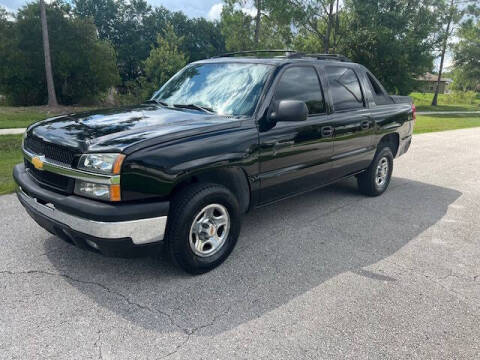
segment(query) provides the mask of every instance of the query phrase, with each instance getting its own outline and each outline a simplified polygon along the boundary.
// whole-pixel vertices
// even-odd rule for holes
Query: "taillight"
[[[416,107],[414,103],[412,103],[412,117],[413,121],[416,121]]]

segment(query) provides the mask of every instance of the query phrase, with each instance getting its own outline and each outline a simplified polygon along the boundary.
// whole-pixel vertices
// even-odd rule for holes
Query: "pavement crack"
[[[106,292],[115,296],[122,299],[126,303],[130,306],[132,306],[144,311],[146,311],[154,314],[158,314],[167,318],[171,324],[185,334],[189,335],[189,331],[179,325],[175,322],[173,317],[168,313],[161,310],[155,309],[143,304],[134,301],[124,294],[118,291],[114,290],[99,282],[83,280],[75,278],[70,275],[62,273],[57,273],[41,270],[31,270],[15,272],[7,270],[1,270],[0,274],[6,274],[14,276],[19,275],[39,274],[41,275],[61,277],[66,279],[70,281],[86,285],[92,285],[100,288]]]
[[[165,359],[175,354],[176,353],[187,344],[190,339],[191,334],[187,334],[185,340],[183,341],[175,347],[175,349],[169,353],[159,358],[160,359]]]
[[[98,356],[100,360],[103,360],[103,356],[101,344],[100,342],[101,340],[102,331],[100,330],[98,330],[98,336],[93,346],[98,349]]]
[[[212,321],[209,322],[209,323],[201,325],[197,327],[193,328],[189,331],[189,335],[193,335],[200,330],[203,329],[207,328],[214,325],[219,319],[229,313],[232,307],[233,306],[230,306],[225,309],[225,310],[218,314],[213,317]]]
[[[198,326],[194,328],[188,329],[183,329],[183,330],[186,335],[186,337],[184,341],[177,345],[175,349],[171,352],[160,358],[161,359],[165,359],[175,354],[176,353],[188,343],[191,337],[191,336],[195,335],[198,331],[209,327],[214,325],[218,320],[219,319],[229,313],[232,307],[232,305],[228,307],[225,310],[218,314],[214,316],[212,320],[209,323]]]
[[[467,281],[471,281],[471,279],[458,275],[452,272],[450,272],[450,273],[442,277],[439,277],[436,279],[441,280],[446,280],[448,278],[453,277],[462,280]],[[475,277],[473,277],[473,281],[475,281]]]
[[[476,310],[479,309],[478,305],[470,303],[474,300],[467,296],[466,296],[457,291],[442,284],[441,280],[448,278],[450,276],[454,276],[458,277],[458,275],[452,275],[452,273],[442,278],[436,278],[431,276],[427,274],[422,271],[417,271],[413,269],[404,266],[390,260],[387,260],[387,262],[409,273],[418,275],[424,278],[428,281],[439,286],[462,302],[466,305]],[[465,280],[464,276],[459,278]]]

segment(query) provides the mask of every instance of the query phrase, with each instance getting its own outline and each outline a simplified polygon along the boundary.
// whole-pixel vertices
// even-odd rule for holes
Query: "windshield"
[[[208,64],[198,64],[186,67],[174,76],[153,96],[152,100],[164,103],[169,106],[193,105],[209,109],[221,115],[252,115],[264,85],[270,73],[273,69],[271,65],[244,63],[210,63]]]

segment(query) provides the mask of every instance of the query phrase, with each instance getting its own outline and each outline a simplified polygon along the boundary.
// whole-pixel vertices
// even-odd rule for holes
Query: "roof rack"
[[[306,57],[315,58],[319,60],[331,60],[345,62],[351,62],[351,60],[344,55],[336,54],[311,53],[297,52],[296,50],[280,49],[273,49],[269,50],[256,50],[240,51],[221,54],[211,58],[232,57],[238,55],[251,55],[258,54],[279,53],[279,54],[283,53],[285,57],[290,59],[297,58],[304,58]]]
[[[298,58],[307,57],[311,57],[315,58],[319,60],[334,60],[344,62],[351,62],[351,60],[345,56],[344,55],[336,54],[313,53],[303,53],[297,52],[299,53],[292,54],[294,55],[289,57],[300,57]]]
[[[212,58],[228,57],[232,57],[238,55],[260,54],[271,53],[283,53],[288,57],[293,54],[294,54],[298,53],[294,50],[276,49],[273,49],[269,50],[256,50],[240,51],[221,54],[213,57]]]

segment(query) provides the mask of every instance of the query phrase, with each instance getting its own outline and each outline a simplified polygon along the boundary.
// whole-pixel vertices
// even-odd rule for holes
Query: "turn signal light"
[[[120,185],[110,185],[110,201],[120,201],[121,199],[121,192]]]
[[[119,154],[116,159],[113,166],[112,171],[113,174],[116,175],[120,174],[121,170],[122,164],[125,158],[125,155],[123,154]]]

